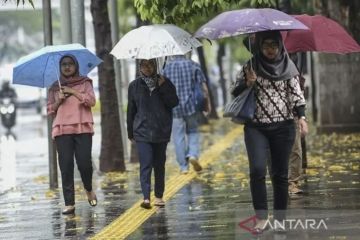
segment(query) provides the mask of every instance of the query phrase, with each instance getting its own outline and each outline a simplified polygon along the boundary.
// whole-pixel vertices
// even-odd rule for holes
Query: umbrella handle
[[[249,46],[249,50],[251,54],[252,52],[250,51],[252,51],[251,47],[251,43],[250,36],[248,38]],[[250,66],[251,70],[253,70],[252,61],[250,57]]]
[[[60,80],[59,82],[59,78],[57,81],[59,86],[60,91],[62,92]]]
[[[59,87],[59,91],[62,92],[60,80],[60,77],[58,73],[62,70],[58,69],[60,71],[56,71],[58,85]],[[56,66],[54,59],[55,58],[52,58],[53,64]]]

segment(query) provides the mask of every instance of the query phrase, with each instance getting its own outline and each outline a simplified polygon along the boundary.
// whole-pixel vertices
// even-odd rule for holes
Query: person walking
[[[177,94],[179,98],[179,105],[173,109],[173,130],[172,139],[174,143],[177,161],[180,167],[180,172],[183,174],[187,174],[189,170],[189,162],[192,164],[195,171],[201,171],[202,167],[199,162],[199,143],[198,116],[200,109],[196,109],[195,88],[196,83],[200,85],[205,97],[205,109],[203,109],[206,116],[211,111],[211,107],[209,99],[208,89],[206,85],[206,79],[199,65],[183,55],[178,55],[172,57],[166,64],[163,74],[171,80],[175,86]]]
[[[297,194],[302,194],[303,190],[300,187],[300,181],[302,180],[303,168],[302,169],[303,161],[303,157],[305,153],[302,148],[302,138],[305,138],[305,136],[302,136],[300,131],[299,118],[294,111],[295,129],[296,127],[295,141],[290,154],[289,161],[289,169],[288,178],[289,186],[288,191],[290,196]],[[298,67],[299,60],[298,53],[289,54],[290,59],[293,61],[298,70],[300,74],[298,78],[301,90],[304,95],[306,101],[305,86],[305,79],[302,75],[302,70],[301,72],[302,67]]]
[[[93,124],[93,118],[91,110],[96,101],[91,79],[79,75],[79,65],[77,59],[72,55],[65,55],[60,60],[60,88],[57,81],[50,87],[48,97],[47,108],[48,114],[54,117],[52,128],[52,137],[55,141],[58,154],[59,164],[61,173],[63,193],[65,202],[65,207],[62,212],[64,214],[73,214],[75,210],[74,170],[74,156],[76,161],[86,193],[90,206],[97,206],[97,198],[92,186],[92,178],[93,170],[91,158],[92,144],[92,137],[94,133]]]
[[[172,110],[179,102],[176,93],[175,87],[170,80],[163,76],[157,74],[157,66],[156,59],[144,60],[143,58],[140,62],[140,77],[131,82],[128,89],[127,126],[128,137],[131,141],[135,141],[139,155],[140,169],[140,182],[144,200],[141,204],[141,208],[150,209],[151,175],[152,169],[154,169],[155,179],[155,185],[154,187],[155,197],[154,206],[164,206],[163,195],[165,187],[165,173],[166,151],[167,145],[170,139],[172,124]]]
[[[305,120],[305,100],[303,95],[297,78],[299,74],[294,64],[290,59],[284,47],[281,36],[280,31],[267,31],[256,33],[255,40],[255,50],[252,60],[252,67],[248,62],[241,71],[239,81],[243,83],[238,85],[231,94],[238,96],[244,88],[253,87],[255,91],[255,97],[256,107],[254,117],[252,120],[245,123],[244,132],[245,142],[248,155],[250,172],[250,186],[253,205],[256,215],[259,220],[255,226],[254,231],[261,233],[265,228],[268,215],[268,211],[266,187],[265,181],[267,160],[269,150],[271,157],[271,178],[273,187],[274,211],[274,219],[280,221],[285,220],[288,200],[288,169],[289,157],[295,138],[295,129],[293,111],[294,109],[299,119],[299,126],[302,134],[306,134],[309,129]]]

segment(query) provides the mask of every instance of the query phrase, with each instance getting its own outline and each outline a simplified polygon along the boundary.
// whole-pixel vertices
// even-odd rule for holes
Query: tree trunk
[[[223,43],[219,43],[219,47],[217,53],[217,63],[219,68],[220,84],[222,92],[223,98],[223,106],[225,106],[227,102],[227,93],[226,84],[226,80],[224,77],[223,56],[224,58],[225,54],[225,44]]]
[[[218,117],[214,103],[213,96],[211,89],[209,85],[209,80],[208,82],[209,76],[208,78],[208,73],[206,65],[206,61],[205,59],[203,47],[198,47],[200,48],[197,48],[198,55],[201,67],[203,72],[205,76],[207,81],[206,81],[209,92],[209,94],[211,105],[212,110],[211,111],[209,115],[210,118],[217,119]]]
[[[318,117],[319,121],[318,126],[318,130],[326,132],[339,131],[360,131],[360,110],[357,106],[360,101],[360,96],[358,92],[360,85],[358,78],[360,74],[360,53],[346,54],[348,55],[324,54],[319,54],[315,55],[315,62],[317,69],[316,73],[318,104]],[[360,28],[357,24],[360,20],[360,1],[356,0],[315,0],[315,6],[317,11],[335,20],[348,30],[358,43],[360,39]]]
[[[122,146],[121,130],[120,126],[115,79],[114,65],[112,56],[109,54],[112,48],[110,24],[108,14],[107,1],[99,0],[91,0],[91,10],[93,21],[95,36],[96,54],[104,61],[98,68],[101,109],[101,137],[100,170],[105,172],[116,171],[125,171],[125,165],[123,157],[124,156]]]

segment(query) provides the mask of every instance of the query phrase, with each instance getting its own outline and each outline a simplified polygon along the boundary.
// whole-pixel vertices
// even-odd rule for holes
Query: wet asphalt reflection
[[[313,135],[308,138],[308,153],[309,165],[302,187],[304,194],[291,197],[289,202],[290,216],[300,218],[324,218],[328,224],[328,229],[301,231],[301,230],[278,233],[270,230],[257,237],[239,226],[240,222],[254,215],[249,188],[248,166],[243,136],[239,136],[232,146],[223,152],[220,158],[209,166],[190,183],[177,192],[166,204],[165,208],[160,209],[135,231],[130,235],[128,239],[357,239],[360,234],[360,180],[359,176],[360,156],[360,134],[338,135]],[[62,194],[59,189],[52,191],[48,189],[47,164],[47,157],[43,155],[35,155],[29,159],[24,158],[29,153],[19,152],[16,156],[17,167],[22,159],[25,163],[15,181],[16,186],[0,195],[0,239],[86,239],[96,234],[122,214],[141,198],[137,164],[127,164],[128,171],[122,174],[116,173],[105,174],[95,171],[94,176],[94,186],[100,203],[94,208],[89,206],[80,179],[76,178],[76,214],[71,216],[61,216],[61,209],[63,205]],[[202,128],[202,149],[205,150],[222,138],[224,134],[234,127],[228,120],[220,120]],[[167,166],[167,178],[179,173],[174,157],[172,144],[169,144]],[[272,209],[272,196],[271,183],[267,177],[269,208]],[[25,123],[24,128],[30,128]]]

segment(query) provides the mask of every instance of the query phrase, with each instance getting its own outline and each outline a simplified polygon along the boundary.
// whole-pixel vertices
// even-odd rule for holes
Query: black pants
[[[154,168],[155,180],[154,193],[155,191],[155,197],[162,198],[165,186],[165,168],[166,154],[167,142],[158,143],[140,142],[136,142],[139,155],[140,167],[140,179],[141,187],[144,199],[150,199],[151,185],[151,176],[152,168]]]
[[[245,142],[249,159],[250,175],[250,185],[254,208],[259,219],[263,219],[267,218],[268,212],[266,186],[265,180],[266,172],[266,165],[269,153],[270,151],[271,163],[271,178],[273,186],[274,200],[274,218],[280,220],[284,218],[288,200],[288,165],[290,153],[295,140],[295,127],[293,121],[285,121],[280,123],[256,125],[245,125]]]
[[[63,192],[66,207],[67,206],[76,204],[75,203],[74,176],[74,155],[83,182],[84,188],[88,191],[92,191],[92,175],[93,171],[91,159],[92,141],[92,134],[88,133],[83,134],[73,134],[63,135],[55,137],[55,140],[58,154],[60,171],[61,171]]]

